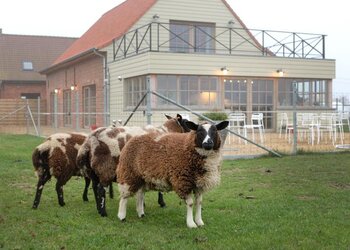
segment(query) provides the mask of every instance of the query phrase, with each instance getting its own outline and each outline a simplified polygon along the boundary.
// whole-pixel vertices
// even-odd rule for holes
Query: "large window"
[[[89,127],[92,125],[96,125],[96,86],[94,85],[90,85],[83,88],[83,108],[84,116],[83,114],[84,127]]]
[[[297,106],[314,107],[328,107],[327,99],[328,95],[327,84],[327,80],[296,79],[280,79],[278,87],[279,89],[279,105],[286,107],[293,105],[293,84],[296,83],[297,93],[296,104]]]
[[[157,80],[156,91],[170,99],[171,99],[185,106],[202,109],[212,109],[219,108],[219,86],[217,77],[201,76],[188,76],[162,75],[158,75]],[[175,106],[170,104],[166,101],[159,98],[157,100],[157,108],[166,108],[170,106],[175,107]]]
[[[196,23],[190,22],[170,21],[170,51],[175,52],[180,52],[187,53],[191,52],[204,53],[214,53],[215,40],[213,38],[215,35],[215,24],[211,23]]]
[[[234,111],[246,111],[247,109],[247,80],[245,79],[238,79],[228,78],[224,79],[225,98],[224,103],[225,109],[231,110]]]
[[[67,126],[71,126],[71,90],[64,90],[63,93],[63,115],[64,125]]]
[[[252,82],[252,111],[255,112],[263,113],[264,120],[264,124],[265,128],[272,128],[273,112],[273,80],[253,79]]]
[[[125,95],[125,104],[127,109],[130,109],[135,107],[140,101],[146,92],[146,76],[140,76],[142,77],[137,77],[125,79],[124,83]],[[141,104],[141,106],[145,106],[146,104],[146,97]]]

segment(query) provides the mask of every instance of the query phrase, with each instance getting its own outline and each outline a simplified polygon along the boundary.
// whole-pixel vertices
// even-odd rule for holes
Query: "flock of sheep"
[[[88,201],[88,189],[91,181],[98,213],[102,216],[107,216],[106,207],[106,195],[105,188],[110,187],[110,196],[113,196],[112,183],[117,181],[120,195],[118,218],[123,222],[126,217],[127,200],[130,196],[137,195],[136,209],[139,217],[144,217],[144,193],[149,190],[166,191],[175,191],[181,199],[185,200],[187,211],[186,222],[189,229],[204,225],[201,214],[202,194],[220,183],[220,176],[221,153],[220,151],[221,141],[218,131],[225,129],[228,125],[227,120],[215,125],[207,124],[196,124],[183,118],[179,114],[174,118],[169,116],[163,125],[158,127],[148,125],[144,127],[114,126],[98,128],[88,135],[76,133],[60,133],[51,135],[41,144],[35,148],[32,157],[33,164],[38,178],[37,188],[33,205],[35,209],[39,206],[41,196],[44,185],[53,176],[57,179],[56,188],[59,204],[64,207],[63,187],[72,176],[83,176],[85,180],[85,188],[83,194],[83,200]],[[159,191],[158,202],[161,206],[165,206],[162,194]],[[196,210],[193,219],[193,207],[194,203]]]

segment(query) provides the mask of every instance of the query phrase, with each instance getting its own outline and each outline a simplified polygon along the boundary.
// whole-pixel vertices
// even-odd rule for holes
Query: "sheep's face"
[[[195,141],[196,147],[202,148],[206,150],[215,150],[219,149],[221,141],[219,136],[218,131],[224,129],[228,126],[228,121],[224,121],[216,125],[207,124],[199,125],[195,124],[192,122],[186,122],[186,124],[191,130],[195,130],[196,132]]]

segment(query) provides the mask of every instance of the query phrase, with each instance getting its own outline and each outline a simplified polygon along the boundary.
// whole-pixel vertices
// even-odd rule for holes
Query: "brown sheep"
[[[118,178],[118,185],[121,197],[119,205],[118,218],[123,221],[126,217],[127,198],[135,194],[137,197],[137,212],[139,217],[144,217],[144,192],[148,190],[169,191],[174,190],[180,198],[185,200],[187,207],[187,215],[186,220],[188,228],[192,228],[204,225],[201,214],[202,194],[220,183],[220,174],[221,154],[220,150],[221,140],[218,131],[226,128],[228,124],[227,120],[215,125],[208,124],[198,125],[192,122],[186,122],[186,124],[193,132],[185,134],[165,134],[159,135],[154,133],[135,137],[131,139],[123,149],[120,155],[119,164],[116,171]],[[196,211],[195,220],[193,220],[193,213],[192,209],[193,203],[192,192],[195,198]]]
[[[77,161],[78,166],[91,178],[98,212],[102,216],[107,216],[105,205],[105,187],[116,181],[116,169],[119,159],[119,155],[121,150],[129,139],[136,135],[140,135],[152,132],[159,134],[170,132],[177,132],[181,133],[188,129],[184,124],[181,115],[177,115],[176,119],[166,115],[168,120],[160,127],[156,127],[149,125],[143,128],[141,127],[132,127],[124,126],[116,127],[100,128],[91,133],[78,152]],[[160,201],[162,203],[162,197]]]
[[[81,172],[76,163],[76,157],[79,149],[88,135],[83,134],[73,133],[57,133],[48,137],[43,143],[36,147],[32,155],[32,160],[38,180],[35,198],[32,208],[36,209],[39,205],[42,191],[46,182],[53,176],[57,179],[56,185],[56,189],[59,205],[64,206],[65,204],[63,196],[63,185],[73,176],[81,176]],[[90,183],[90,179],[85,176],[85,187],[83,195],[83,201],[88,201],[87,195],[88,187]]]

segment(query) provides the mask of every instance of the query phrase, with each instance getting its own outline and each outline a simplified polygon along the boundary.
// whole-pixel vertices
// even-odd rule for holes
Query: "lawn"
[[[31,162],[31,152],[43,140],[37,137],[21,135],[1,135],[0,142],[0,248],[9,249],[182,249],[350,249],[350,153],[324,154],[308,154],[291,157],[275,158],[266,157],[257,159],[224,161],[222,168],[222,184],[203,196],[203,220],[206,226],[196,229],[187,229],[185,219],[186,207],[173,192],[165,194],[166,208],[159,208],[156,201],[156,192],[146,193],[146,216],[141,219],[137,218],[135,207],[135,199],[129,199],[127,220],[124,224],[117,220],[118,194],[115,184],[115,200],[107,199],[107,207],[108,217],[102,218],[97,214],[91,189],[89,195],[90,202],[82,202],[83,179],[73,178],[64,188],[66,207],[59,207],[54,187],[55,179],[45,185],[39,209],[35,210],[31,208],[35,193],[36,179]]]

